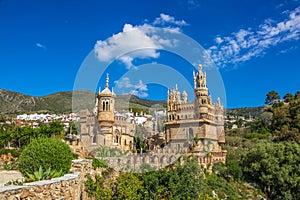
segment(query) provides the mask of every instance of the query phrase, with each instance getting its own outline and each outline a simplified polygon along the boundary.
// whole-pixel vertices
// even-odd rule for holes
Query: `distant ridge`
[[[265,107],[263,106],[260,106],[256,107],[252,107],[236,108],[226,109],[226,115],[240,116],[256,118],[261,118],[263,114],[265,111]]]
[[[72,111],[72,92],[58,92],[44,96],[40,97],[35,97],[7,90],[0,89],[0,114],[11,114],[34,113],[44,113],[48,112],[53,113],[68,113]],[[123,94],[117,96],[116,101],[116,110],[131,110],[134,112],[145,112],[149,113],[149,111],[157,109],[157,110],[166,109],[167,105],[167,102],[163,100],[159,101],[144,99],[138,97],[133,95]],[[256,117],[260,118],[264,110],[264,106],[259,107],[237,108],[227,109],[226,114],[242,116],[249,117],[247,116]],[[75,92],[83,96],[96,95],[95,93],[85,90]],[[90,102],[88,106],[91,108],[94,106],[94,102]],[[84,100],[81,102],[79,102],[80,106],[84,105],[85,101]]]
[[[40,113],[50,112],[51,113],[68,113],[72,111],[72,92],[58,92],[44,96],[40,97],[36,97],[19,93],[17,92],[1,89],[0,90],[0,114],[12,114],[31,113],[35,112]],[[153,108],[166,108],[166,101],[158,101],[143,99],[133,95],[126,95],[118,95],[116,99],[116,109],[120,110],[125,109],[127,110],[130,109],[134,112],[147,112]],[[86,90],[82,90],[75,93],[83,96],[96,95],[95,93]],[[90,102],[88,106],[90,108],[94,106],[94,102]],[[78,104],[84,105],[85,101],[84,100]]]

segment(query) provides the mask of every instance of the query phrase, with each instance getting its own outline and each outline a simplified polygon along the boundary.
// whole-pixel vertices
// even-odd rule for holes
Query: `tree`
[[[270,132],[268,127],[264,122],[262,119],[257,119],[254,121],[249,123],[250,127],[252,133],[257,133],[266,134]]]
[[[275,90],[271,91],[269,93],[268,92],[266,96],[267,96],[265,100],[265,104],[270,105],[272,105],[275,101],[280,99],[280,98],[279,94],[275,91],[273,91]]]
[[[139,180],[138,177],[131,173],[126,173],[119,175],[119,177],[117,179],[116,194],[116,198],[118,199],[135,200],[142,199],[142,196],[140,192],[142,189],[142,181]]]
[[[51,133],[55,135],[60,135],[63,131],[64,133],[64,126],[61,121],[53,120],[55,121],[51,121],[49,124],[49,128]]]
[[[88,173],[86,177],[87,179],[84,184],[85,184],[85,188],[87,192],[89,197],[93,197],[98,200],[108,200],[112,199],[113,193],[113,192],[110,187],[109,187],[105,184],[105,180],[104,177],[101,176],[96,174],[95,177],[95,182],[93,179],[90,175]]]
[[[296,99],[300,97],[300,91],[297,91],[295,95],[295,97]]]
[[[287,103],[291,103],[289,102],[293,101],[294,97],[293,94],[289,93],[288,93],[283,97],[285,102]]]
[[[290,113],[292,120],[292,124],[290,125],[294,128],[297,128],[300,132],[300,92],[298,96],[297,94],[293,100],[292,102],[291,100],[290,107]]]
[[[140,177],[140,178],[143,183],[143,188],[141,192],[144,199],[150,200],[154,199],[157,200],[162,199],[165,197],[167,189],[166,184],[161,180],[164,180],[164,173],[166,173],[168,172],[164,170],[161,170],[157,171],[153,171],[141,174]]]
[[[238,128],[241,128],[243,125],[244,124],[244,120],[242,118],[238,118],[240,119],[236,120],[235,124],[236,124]]]
[[[134,145],[137,152],[138,153],[140,153],[145,152],[147,147],[146,142],[139,137],[134,137]]]
[[[299,168],[300,158],[300,145],[294,142],[286,142],[284,143],[261,143],[256,145],[252,147],[243,160],[243,166],[245,177],[249,181],[257,184],[263,191],[267,195],[268,199],[298,199],[300,195],[300,172]]]
[[[289,127],[292,120],[291,119],[289,108],[289,106],[288,105],[284,105],[279,107],[273,108],[273,116],[271,128],[273,130],[279,130],[285,125]]]
[[[270,125],[272,132],[273,136],[275,136],[275,141],[295,141],[300,143],[300,95],[295,95],[295,98],[285,97],[289,99],[289,100],[288,104],[277,105],[272,107],[273,116],[271,126]],[[291,95],[287,95],[285,96],[289,96]]]
[[[66,131],[67,134],[78,135],[79,131],[78,132],[79,128],[79,124],[75,122],[70,122],[69,125],[67,132]]]
[[[228,147],[228,146],[223,149],[226,149],[228,153],[227,154],[226,161],[227,171],[227,175],[233,176],[234,179],[240,181],[238,180],[242,180],[243,175],[242,168],[241,164],[243,156],[245,156],[246,152],[247,151],[241,148],[236,148]]]
[[[184,158],[184,165],[179,162],[178,162],[175,168],[175,170],[170,170],[169,173],[169,181],[168,188],[171,193],[171,197],[174,199],[197,199],[201,190],[201,185],[203,178],[203,173],[201,173],[201,169],[197,162],[194,158]]]
[[[20,127],[16,125],[12,128],[11,132],[12,130],[12,134],[15,141],[17,142],[18,148],[21,148],[21,141],[23,136],[23,132],[21,131],[21,127]]]
[[[13,138],[13,134],[12,134],[11,130],[10,130],[5,127],[1,125],[0,130],[0,139],[1,147],[2,145],[5,149],[7,146],[9,149],[12,142]]]

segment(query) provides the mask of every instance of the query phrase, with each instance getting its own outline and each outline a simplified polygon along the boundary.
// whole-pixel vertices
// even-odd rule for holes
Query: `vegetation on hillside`
[[[95,179],[88,175],[85,183],[86,189],[89,195],[97,199],[168,199],[226,199],[255,199],[261,195],[261,192],[253,187],[245,184],[239,183],[233,180],[227,180],[221,176],[214,173],[210,174],[193,159],[185,157],[183,163],[178,162],[166,168],[157,171],[153,171],[140,174],[132,173],[122,173],[113,180],[110,175],[112,172],[111,168],[105,170],[109,173],[104,172],[102,176],[96,175]]]
[[[252,117],[253,118],[261,118],[263,114],[264,110],[264,106],[261,106],[257,107],[252,107],[240,108],[236,108],[226,109],[226,113],[224,114],[231,116],[242,116],[246,118]]]
[[[219,172],[225,177],[230,177],[236,180],[245,181],[255,186],[264,192],[268,199],[299,199],[300,195],[300,142],[299,138],[300,126],[300,91],[294,95],[290,94],[286,94],[282,101],[276,91],[271,91],[266,96],[266,106],[264,110],[263,116],[269,116],[265,118],[261,118],[249,123],[244,127],[227,132],[226,140],[226,144],[223,148],[228,150],[228,154],[225,166],[219,166]]]
[[[40,123],[38,128],[33,128],[30,126],[25,126],[21,127],[12,121],[13,122],[11,122],[7,124],[0,124],[0,148],[14,148],[21,149],[25,146],[29,144],[29,143],[32,139],[36,139],[42,137],[49,137],[54,136],[52,137],[62,138],[65,134],[64,128],[63,124],[59,121],[53,121],[48,124]]]
[[[72,105],[75,112],[81,109],[92,109],[94,107],[96,94],[90,91],[84,91],[64,92],[59,92],[48,95],[41,97],[35,97],[15,92],[0,89],[0,114],[9,114],[30,113],[37,112],[44,113],[48,112],[53,113],[68,113],[72,111]],[[139,98],[133,95],[118,95],[116,99],[116,104],[115,106],[117,110],[131,110],[138,113],[143,112],[149,112],[149,108],[157,105],[161,108],[166,106],[166,101],[156,101],[144,99]],[[77,101],[72,102],[72,95]],[[89,99],[93,99],[92,103]]]

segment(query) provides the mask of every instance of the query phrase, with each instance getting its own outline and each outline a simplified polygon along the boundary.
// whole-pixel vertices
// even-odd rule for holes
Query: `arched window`
[[[121,137],[120,139],[120,134],[118,130],[115,130],[114,144],[115,143],[120,143]]]
[[[105,103],[106,102],[102,101],[102,111],[106,110],[105,109]]]
[[[108,111],[109,109],[109,103],[110,102],[106,101],[106,109],[104,110]]]

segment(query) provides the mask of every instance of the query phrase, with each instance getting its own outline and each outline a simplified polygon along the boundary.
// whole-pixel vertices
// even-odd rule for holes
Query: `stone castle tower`
[[[109,90],[109,77],[107,73],[105,87],[102,91],[99,90],[96,98],[96,102],[93,113],[87,110],[82,110],[80,113],[81,135],[81,140],[90,153],[95,150],[101,146],[105,146],[115,148],[115,147],[124,150],[129,150],[133,148],[133,140],[135,132],[135,121],[127,116],[121,114],[115,111],[115,99],[116,95],[113,90]]]
[[[219,97],[215,104],[213,105],[206,82],[206,73],[202,71],[202,66],[198,65],[198,72],[193,72],[194,84],[194,101],[188,103],[188,97],[186,92],[184,90],[181,95],[176,84],[175,89],[168,91],[168,110],[165,134],[166,143],[170,144],[172,148],[174,148],[178,150],[185,149],[192,145],[193,147],[192,151],[198,158],[201,163],[225,162],[226,156],[226,151],[221,150],[221,144],[225,143],[224,122],[224,109],[220,102]],[[207,158],[208,153],[213,155]],[[213,160],[206,160],[211,159]]]
[[[98,93],[95,108],[96,106],[96,110],[95,110],[98,122],[103,134],[105,134],[110,133],[115,121],[114,116],[114,111],[115,99],[116,95],[114,93],[112,88],[112,92],[109,88],[109,80],[108,73],[106,77],[106,82],[104,90]]]

